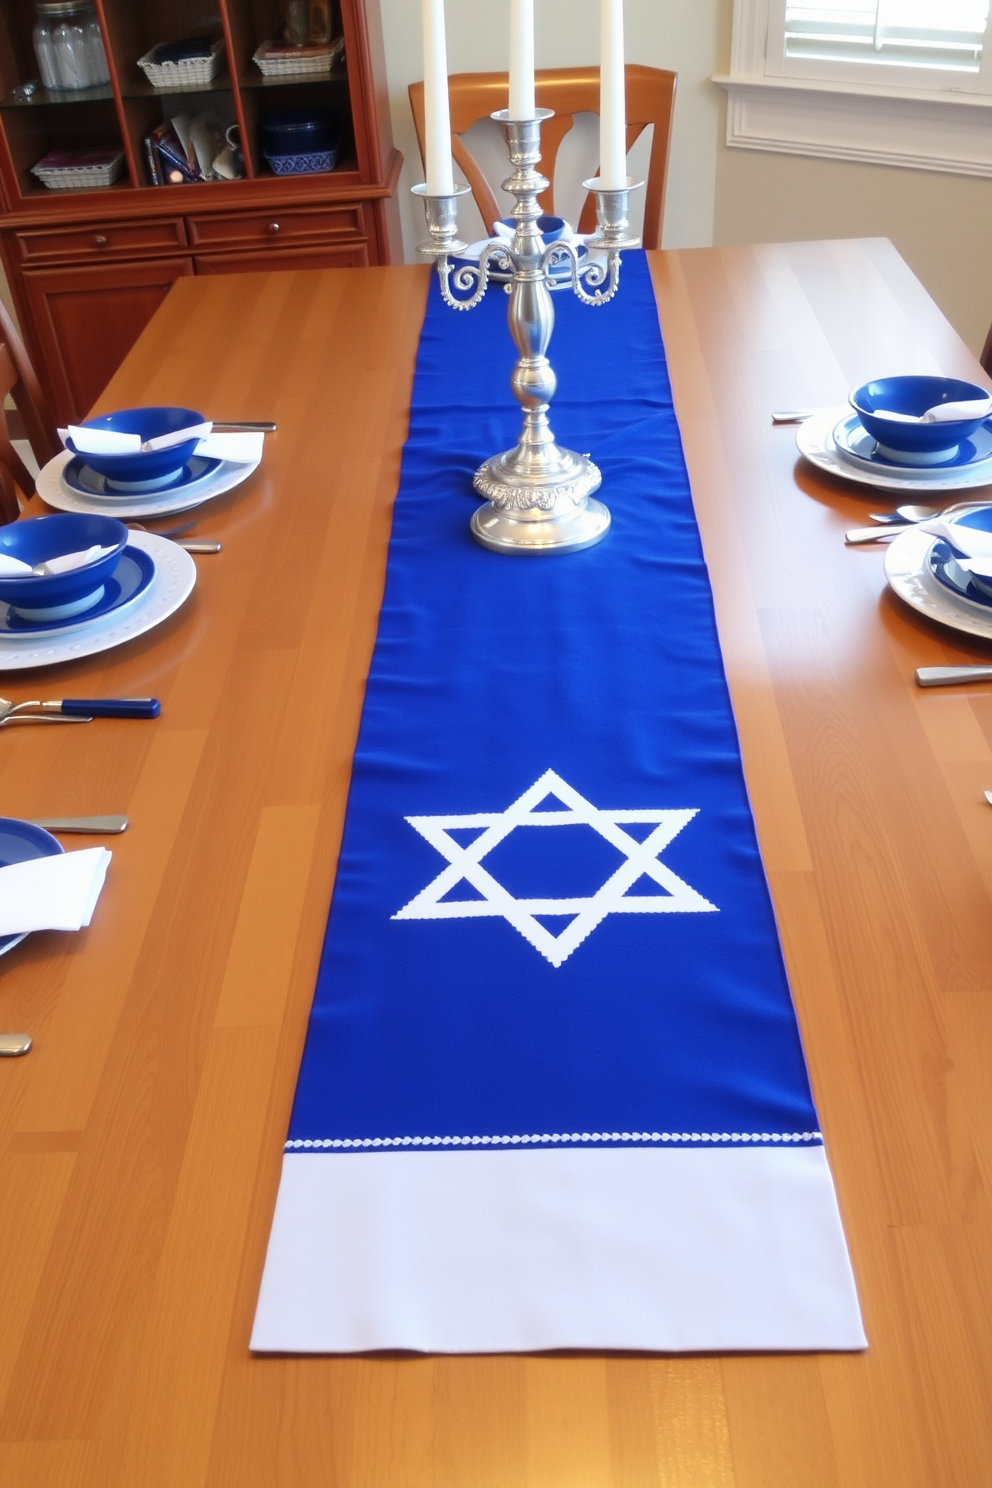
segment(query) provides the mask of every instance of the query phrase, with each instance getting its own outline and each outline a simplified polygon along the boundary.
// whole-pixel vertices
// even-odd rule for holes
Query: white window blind
[[[909,68],[953,74],[979,74],[989,11],[989,0],[847,0],[843,3],[798,4],[787,0],[784,19],[784,57],[801,62],[855,64],[870,68]]]

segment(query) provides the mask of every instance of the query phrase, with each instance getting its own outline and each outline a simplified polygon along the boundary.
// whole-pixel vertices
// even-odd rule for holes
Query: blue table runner
[[[630,1235],[645,1226],[644,1285],[651,1289],[651,1235],[668,1220],[624,1209],[624,1194],[649,1188],[664,1213],[672,1149],[707,1150],[676,1171],[725,1195],[745,1172],[739,1163],[719,1179],[713,1151],[754,1154],[742,1207],[761,1189],[770,1155],[803,1148],[771,1170],[787,1211],[791,1184],[815,1184],[818,1239],[798,1235],[795,1286],[830,1292],[829,1325],[815,1308],[802,1343],[741,1321],[754,1337],[725,1347],[860,1347],[864,1339],[749,806],[647,262],[626,254],[620,296],[595,312],[558,293],[551,355],[560,379],[551,419],[560,443],[594,454],[614,524],[604,544],[573,556],[512,558],[483,550],[470,539],[471,475],[484,457],[515,442],[520,416],[507,387],[513,358],[503,293],[490,293],[473,314],[450,312],[432,283],[417,364],[380,621],[358,740],[339,867],[286,1149],[284,1175],[253,1344],[254,1348],[715,1346],[708,1311],[698,1344],[670,1341],[665,1297],[625,1295],[610,1317],[609,1293]],[[533,1329],[547,1285],[527,1260],[529,1226],[553,1256],[576,1242],[599,1295],[591,1316],[569,1295]],[[479,1274],[521,1253],[465,1334],[466,1288],[478,1311]],[[460,1233],[456,1283],[442,1275],[443,1233]],[[621,1175],[615,1148],[669,1151],[668,1168],[633,1156]],[[504,1253],[499,1201],[481,1238],[477,1215],[506,1184]],[[671,1242],[690,1245],[709,1199]],[[617,1235],[600,1234],[604,1203],[617,1209]],[[550,1191],[559,1195],[552,1221],[538,1215]],[[742,1244],[731,1214],[725,1249]]]

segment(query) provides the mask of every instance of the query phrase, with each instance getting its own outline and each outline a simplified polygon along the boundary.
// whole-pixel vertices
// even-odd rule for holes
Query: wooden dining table
[[[0,811],[23,818],[127,812],[93,924],[80,934],[36,933],[0,961],[0,1030],[30,1033],[30,1053],[0,1062],[0,1483],[6,1488],[797,1488],[976,1488],[992,1479],[992,815],[992,687],[919,691],[916,666],[989,657],[990,646],[918,616],[886,589],[881,548],[845,548],[843,533],[895,498],[818,472],[797,455],[793,428],[772,426],[771,409],[842,403],[852,385],[897,369],[982,378],[973,358],[887,240],[779,244],[652,253],[650,263],[755,818],[864,1313],[870,1348],[862,1354],[251,1357],[248,1342],[341,836],[352,757],[375,630],[429,270],[420,266],[181,279],[103,395],[99,408],[171,401],[221,417],[277,420],[260,468],[243,486],[197,510],[196,536],[222,540],[221,554],[201,557],[192,598],[165,624],[118,649],[44,671],[0,674],[4,697],[157,695],[160,720],[0,730]]]

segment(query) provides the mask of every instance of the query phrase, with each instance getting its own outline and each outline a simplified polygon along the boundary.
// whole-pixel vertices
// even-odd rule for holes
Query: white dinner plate
[[[888,545],[885,556],[885,575],[890,586],[896,594],[917,611],[930,618],[959,631],[992,640],[992,608],[987,609],[956,595],[939,581],[931,570],[928,555],[936,539],[930,534],[913,528],[901,533]]]
[[[70,451],[63,451],[44,466],[36,482],[37,493],[51,507],[66,512],[117,516],[122,519],[140,519],[144,517],[175,514],[195,507],[228,491],[244,481],[257,469],[257,465],[223,461],[211,477],[188,487],[132,496],[87,496],[68,488],[62,478],[62,469],[74,458]]]
[[[796,442],[800,453],[818,468],[849,481],[888,491],[958,491],[969,490],[992,484],[992,462],[983,461],[977,466],[948,467],[938,472],[932,466],[926,473],[915,467],[902,468],[894,466],[868,468],[868,462],[856,463],[842,455],[834,439],[834,429],[851,414],[848,405],[820,411],[804,421],[797,429]]]
[[[133,532],[128,545],[141,549],[153,559],[155,571],[152,581],[137,601],[122,612],[111,613],[65,633],[58,633],[35,639],[0,637],[0,672],[48,666],[88,656],[113,648],[150,630],[172,615],[187,599],[196,582],[196,567],[191,555],[172,541],[150,533]]]

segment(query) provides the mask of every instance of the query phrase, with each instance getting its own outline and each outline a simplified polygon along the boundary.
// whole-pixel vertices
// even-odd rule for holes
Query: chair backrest
[[[62,449],[51,412],[20,336],[4,305],[0,301],[0,516],[5,521],[14,521],[19,513],[18,490],[29,498],[34,488],[34,480],[12,444],[3,405],[9,394],[23,423],[28,442],[41,466]]]
[[[646,248],[660,248],[676,78],[677,74],[632,63],[626,67],[627,143],[628,150],[650,124],[654,126],[645,202],[643,241]],[[461,138],[475,123],[507,105],[508,81],[507,73],[467,73],[451,75],[448,79],[453,157],[465,176],[488,231],[493,232],[495,222],[502,214],[494,192]],[[552,184],[540,199],[543,211],[554,213],[554,170],[559,146],[572,127],[575,113],[599,113],[600,75],[598,67],[541,70],[536,73],[536,106],[554,110],[554,116],[542,125],[542,172]],[[408,87],[422,159],[424,155],[424,84],[418,81]],[[577,227],[581,233],[595,228],[595,198],[588,194]]]
[[[985,372],[992,377],[992,328],[990,326],[980,358],[980,362]]]

